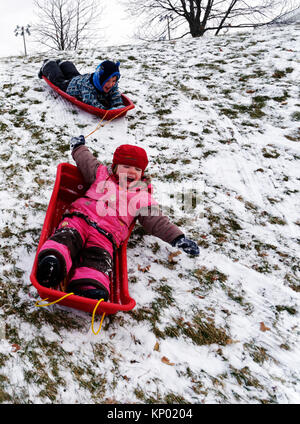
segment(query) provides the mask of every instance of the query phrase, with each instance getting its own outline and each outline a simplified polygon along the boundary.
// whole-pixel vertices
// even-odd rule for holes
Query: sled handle
[[[105,316],[105,311],[103,314],[100,323],[99,329],[96,331],[94,330],[94,326],[95,314],[98,307],[101,302],[105,300],[102,297],[97,303],[93,311],[92,318],[91,327],[94,334],[94,335],[98,335],[101,329],[103,321]],[[60,301],[69,296],[75,294],[72,292],[70,293],[68,293],[60,298],[52,302],[48,303],[40,303],[43,302],[49,299],[47,298],[43,299],[40,301],[36,301],[35,306],[38,307],[44,307],[52,305],[59,302]]]

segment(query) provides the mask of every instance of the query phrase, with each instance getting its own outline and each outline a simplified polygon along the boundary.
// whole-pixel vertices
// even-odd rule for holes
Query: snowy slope
[[[109,58],[121,61],[120,89],[134,101],[137,107],[124,118],[111,122],[87,139],[87,144],[100,160],[108,164],[116,147],[123,143],[138,144],[147,149],[156,196],[171,218],[190,237],[198,241],[202,253],[198,259],[182,253],[175,256],[176,249],[136,228],[129,244],[128,259],[130,294],[138,302],[133,311],[105,317],[101,331],[96,337],[91,330],[91,315],[57,305],[44,308],[34,307],[38,296],[29,278],[58,163],[66,161],[73,163],[69,150],[70,136],[90,133],[98,123],[98,118],[81,111],[52,92],[37,76],[43,56],[5,58],[0,61],[1,94],[0,197],[1,270],[0,283],[0,403],[213,403],[300,403],[299,371],[300,367],[299,348],[299,184],[300,100],[299,25],[212,38],[106,48],[59,55],[74,60],[82,72],[92,72],[101,59]],[[197,196],[190,209],[183,211],[179,196],[184,185]]]

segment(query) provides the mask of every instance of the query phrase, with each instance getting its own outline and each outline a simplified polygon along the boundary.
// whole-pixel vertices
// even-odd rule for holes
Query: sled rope
[[[123,109],[123,107],[121,112],[120,112],[112,118],[103,123],[102,123],[106,116],[109,111],[110,110],[107,110],[102,118],[95,129],[90,133],[86,136],[84,137],[86,138],[93,134],[95,132],[99,129],[104,126],[108,123],[115,119],[122,114],[128,110],[129,106],[128,106]]]
[[[38,301],[35,303],[35,306],[39,307],[43,307],[52,305],[59,302],[60,301],[69,296],[75,293],[67,293],[67,294],[56,300],[52,302],[48,303],[41,304],[40,301]],[[42,298],[41,302],[43,302],[49,299],[47,298],[43,299]]]
[[[98,307],[101,302],[105,300],[102,297],[97,303],[93,311],[92,318],[91,327],[94,334],[94,335],[98,335],[101,329],[103,321],[105,316],[105,311],[102,315],[102,317],[100,323],[99,328],[96,332],[94,329],[94,326],[95,314]],[[37,301],[35,304],[36,307],[44,307],[52,305],[59,302],[60,301],[69,296],[75,294],[72,292],[70,293],[68,293],[60,298],[52,302],[48,303],[40,303],[48,300],[48,298],[42,299],[41,301]]]
[[[96,305],[93,312],[92,316],[92,320],[91,327],[94,334],[96,335],[100,332],[103,321],[105,314],[105,312],[103,313],[99,328],[96,333],[94,330],[94,322],[95,314],[99,304],[103,301],[105,300],[103,298],[99,300]]]

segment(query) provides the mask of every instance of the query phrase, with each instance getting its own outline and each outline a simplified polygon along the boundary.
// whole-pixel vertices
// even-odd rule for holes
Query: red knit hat
[[[120,146],[115,150],[113,158],[113,164],[112,162],[113,167],[119,164],[133,166],[140,168],[144,172],[148,164],[148,159],[146,151],[143,148],[131,145],[126,144]]]

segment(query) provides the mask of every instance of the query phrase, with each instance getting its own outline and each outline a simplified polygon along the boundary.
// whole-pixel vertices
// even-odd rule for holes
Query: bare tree
[[[93,27],[101,15],[102,11],[99,6],[100,1],[94,0],[35,0],[34,4],[36,8],[36,14],[39,22],[33,27],[36,39],[44,46],[58,50],[75,50],[80,47],[87,44],[93,34]]]
[[[252,27],[265,25],[273,21],[275,18],[299,7],[300,2],[291,0],[184,0],[125,0],[126,7],[128,12],[141,18],[143,30],[139,34],[139,38],[148,39],[158,39],[165,38],[164,34],[172,32],[177,35],[177,38],[190,34],[194,37],[199,37],[204,35],[208,31],[213,31],[216,36],[224,29]],[[166,27],[166,16],[170,17],[167,21],[168,27]]]

